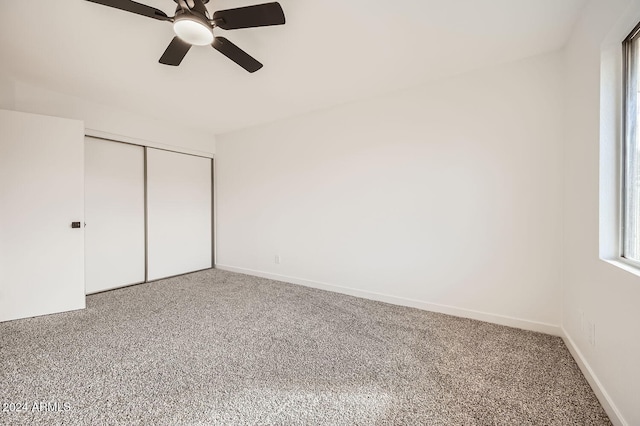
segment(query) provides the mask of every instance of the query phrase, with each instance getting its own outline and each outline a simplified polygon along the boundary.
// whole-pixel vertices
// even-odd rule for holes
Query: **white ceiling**
[[[3,0],[1,6],[0,46],[3,68],[22,81],[92,101],[179,123],[183,126],[221,133],[413,86],[441,77],[558,49],[565,43],[585,0],[304,0],[280,0],[287,20],[286,25],[233,31],[216,30],[263,63],[264,68],[251,75],[208,46],[192,48],[179,68],[160,65],[157,61],[174,35],[170,24],[80,0],[41,0],[13,1]],[[209,12],[266,2],[270,0],[212,0],[208,5]],[[162,9],[171,17],[176,4],[171,0],[140,0],[146,4]]]

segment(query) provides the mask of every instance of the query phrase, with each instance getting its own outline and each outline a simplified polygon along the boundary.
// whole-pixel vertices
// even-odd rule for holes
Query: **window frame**
[[[622,42],[622,103],[621,126],[621,145],[620,168],[620,219],[618,256],[619,260],[640,270],[640,260],[636,260],[625,256],[627,237],[627,170],[628,172],[627,161],[629,144],[634,143],[640,144],[637,138],[639,120],[637,118],[638,98],[637,93],[633,98],[636,104],[632,114],[630,109],[631,93],[632,66],[633,44],[634,41],[640,42],[640,24],[639,22]],[[636,52],[636,66],[640,66],[640,50]],[[637,238],[640,238],[640,229],[636,231],[639,234]],[[637,165],[640,169],[640,161]],[[635,83],[637,88],[638,82]]]

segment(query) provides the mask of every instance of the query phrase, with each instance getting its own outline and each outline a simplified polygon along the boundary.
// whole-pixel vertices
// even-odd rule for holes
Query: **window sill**
[[[640,266],[637,266],[620,259],[614,259],[600,258],[605,262],[610,264],[634,275],[640,277]]]

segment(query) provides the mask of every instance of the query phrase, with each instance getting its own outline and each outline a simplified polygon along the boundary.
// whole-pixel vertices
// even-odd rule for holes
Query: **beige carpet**
[[[413,309],[223,271],[209,270],[184,276],[89,296],[86,310],[0,324],[0,424],[21,424],[276,425],[606,425],[610,422],[560,338]]]

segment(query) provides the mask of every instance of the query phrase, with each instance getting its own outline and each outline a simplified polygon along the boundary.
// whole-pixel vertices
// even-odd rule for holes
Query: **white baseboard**
[[[566,345],[595,394],[614,426],[628,426],[628,424],[625,420],[620,412],[599,380],[581,352],[564,328],[562,328],[562,337]]]
[[[303,279],[243,268],[227,265],[218,264],[214,265],[218,269],[245,274],[325,290],[373,300],[435,312],[497,324],[526,330],[538,332],[563,337],[562,329],[558,326],[551,324],[521,319],[462,308],[384,294]]]

